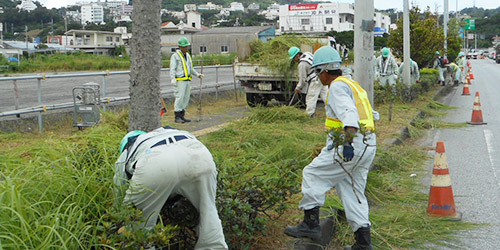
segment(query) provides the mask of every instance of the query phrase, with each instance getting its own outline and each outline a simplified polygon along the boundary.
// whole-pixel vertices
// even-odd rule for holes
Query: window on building
[[[106,42],[112,42],[113,41],[113,37],[109,36],[106,36]]]
[[[326,24],[333,24],[333,18],[326,18]]]
[[[119,42],[120,40],[120,38],[119,37],[115,37],[115,42]]]
[[[339,18],[339,23],[342,23],[342,18]]]
[[[284,32],[284,26],[281,26],[281,31]]]
[[[228,52],[228,46],[223,45],[222,47],[221,45],[221,52]]]
[[[310,23],[310,19],[301,19],[301,25],[309,25]]]
[[[200,46],[200,48],[199,52],[202,53],[206,52],[206,46]]]
[[[192,22],[192,27],[196,28],[194,27],[196,27],[196,23],[194,22]]]
[[[313,31],[313,26],[310,26],[310,30]]]
[[[327,31],[327,27],[325,25],[324,27],[324,31]]]

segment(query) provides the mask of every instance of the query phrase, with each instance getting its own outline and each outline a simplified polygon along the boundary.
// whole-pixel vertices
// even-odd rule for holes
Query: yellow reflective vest
[[[184,77],[179,77],[175,79],[178,81],[183,81],[192,80],[192,78],[190,74],[188,73],[193,71],[193,65],[191,57],[191,56],[187,53],[186,52],[187,58],[191,63],[190,64],[191,68],[189,72],[188,72],[186,60],[184,58],[181,51],[177,49],[177,53],[181,59],[184,73]]]
[[[355,102],[359,117],[359,123],[367,129],[370,130],[375,130],[372,108],[370,103],[366,92],[357,82],[345,77],[341,76],[337,78],[336,77],[335,81],[341,81],[349,85],[352,90]],[[337,128],[343,128],[343,123],[339,119],[330,117],[327,116],[325,123],[326,129]],[[328,102],[328,96],[327,99]]]

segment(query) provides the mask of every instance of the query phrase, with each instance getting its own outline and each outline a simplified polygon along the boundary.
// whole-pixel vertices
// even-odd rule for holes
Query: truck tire
[[[251,107],[255,107],[259,105],[263,106],[267,106],[268,102],[268,100],[264,97],[260,95],[257,93],[246,93],[247,104]]]

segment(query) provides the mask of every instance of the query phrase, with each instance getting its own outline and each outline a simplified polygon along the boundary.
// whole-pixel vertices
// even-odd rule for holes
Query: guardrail
[[[42,102],[41,81],[46,79],[83,77],[94,76],[102,76],[102,82],[100,86],[101,92],[101,103],[107,104],[112,102],[123,101],[130,99],[130,96],[122,97],[106,97],[106,77],[112,75],[129,74],[131,71],[107,71],[109,70],[101,72],[95,72],[71,74],[53,75],[46,75],[44,72],[40,75],[27,76],[9,77],[0,77],[0,81],[13,81],[14,85],[14,90],[16,93],[16,110],[4,112],[0,112],[0,117],[14,116],[18,116],[22,114],[34,113],[38,113],[39,132],[43,132],[43,128],[42,113],[51,110],[56,110],[74,107],[74,103],[65,103],[49,105],[43,105]],[[19,80],[37,80],[37,88],[38,106],[20,109],[17,108],[18,104],[17,88],[16,81]],[[218,97],[218,88],[224,86],[234,85],[236,92],[236,84],[234,79],[232,83],[219,83],[218,78],[218,68],[230,68],[234,65],[214,65],[212,66],[204,66],[204,69],[211,68],[216,68],[216,84],[202,86],[201,89],[208,89],[215,88],[216,92],[216,100]],[[174,93],[174,91],[163,91],[161,95]],[[170,68],[162,68],[161,71],[170,71]],[[200,87],[193,87],[193,90],[200,90]],[[202,67],[198,66],[194,69],[199,69]]]

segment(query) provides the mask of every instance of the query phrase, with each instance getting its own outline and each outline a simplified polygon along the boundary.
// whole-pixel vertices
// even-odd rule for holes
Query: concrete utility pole
[[[409,9],[409,4],[408,0],[404,0],[403,7],[404,7],[403,20],[403,59],[404,63],[403,72],[403,82],[409,86],[411,85],[410,74],[411,74],[410,69],[411,65],[410,50],[410,30]]]
[[[373,19],[374,13],[374,0],[355,0],[354,33],[354,78],[367,92],[371,103],[373,106],[374,90],[374,79],[373,64],[375,63],[374,54],[374,23]]]
[[[449,13],[448,8],[448,0],[444,0],[444,10],[443,14],[444,26],[444,44],[445,56],[447,53],[447,42],[448,24]]]

